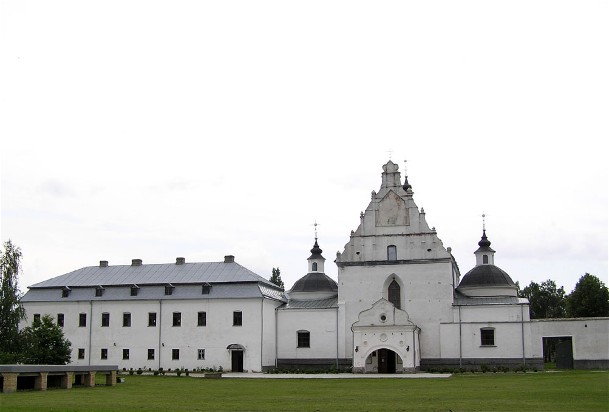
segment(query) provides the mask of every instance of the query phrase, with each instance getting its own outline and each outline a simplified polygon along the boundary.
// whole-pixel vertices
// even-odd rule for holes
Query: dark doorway
[[[571,336],[567,338],[563,338],[560,342],[556,344],[556,369],[573,369],[573,360],[572,341]]]
[[[572,337],[568,336],[564,336],[562,337],[543,337],[542,339],[545,368],[550,369],[554,368],[561,369],[573,369]]]
[[[233,350],[231,352],[232,372],[243,372],[243,351]]]
[[[388,349],[380,349],[376,352],[378,352],[378,373],[389,374],[396,373],[396,353]]]

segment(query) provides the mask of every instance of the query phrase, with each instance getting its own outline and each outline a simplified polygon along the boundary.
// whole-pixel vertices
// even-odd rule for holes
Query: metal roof
[[[165,285],[140,285],[136,296],[131,296],[131,286],[120,285],[105,287],[101,296],[95,296],[96,287],[91,286],[85,287],[74,287],[67,296],[62,298],[62,288],[54,287],[32,288],[22,297],[22,302],[59,302],[88,301],[129,301],[134,302],[148,300],[180,300],[203,299],[267,298],[285,302],[287,301],[282,291],[268,287],[259,283],[249,282],[224,283],[212,284],[208,294],[202,294],[202,284],[183,284],[173,283],[172,295],[165,295]]]
[[[108,286],[129,285],[173,284],[204,283],[202,282],[215,283],[255,282],[276,288],[271,282],[246,268],[234,262],[206,262],[208,263],[159,264],[133,265],[99,266],[85,267],[63,275],[29,286],[30,289],[41,288],[66,287]]]
[[[336,296],[332,298],[317,300],[291,300],[286,304],[278,308],[279,310],[300,309],[321,309],[336,308],[338,307],[337,302],[338,300]]]

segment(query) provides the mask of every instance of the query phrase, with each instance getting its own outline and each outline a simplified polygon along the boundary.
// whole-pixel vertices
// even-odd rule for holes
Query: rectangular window
[[[101,287],[97,287],[95,291],[95,296],[97,297],[101,297],[103,294],[104,289]]]
[[[210,294],[211,289],[211,285],[207,283],[206,283],[202,285],[202,294]]]
[[[78,359],[84,359],[85,357],[85,349],[83,348],[79,348],[78,351]]]
[[[123,327],[131,327],[131,313],[123,313]]]
[[[233,326],[242,326],[242,312],[240,311],[234,311],[233,314]]]
[[[139,287],[135,286],[131,286],[130,293],[131,296],[136,296],[138,295]]]
[[[179,360],[179,349],[172,349],[172,360]]]
[[[173,326],[176,327],[180,327],[181,325],[181,312],[174,312],[173,315]]]
[[[102,349],[101,350],[100,359],[105,360],[108,358],[108,349],[104,348]]]
[[[62,291],[62,298],[67,298],[70,294],[70,289],[66,288],[63,288]]]
[[[199,314],[198,315],[197,326],[206,326],[206,312],[202,311],[197,313]]]
[[[150,327],[154,327],[156,326],[156,322],[157,314],[154,312],[150,312],[148,315],[148,326]]]
[[[167,285],[169,286],[165,286],[165,295],[172,295],[174,287],[171,285]]]
[[[155,358],[155,349],[148,349],[148,360],[154,360]]]
[[[396,261],[397,259],[397,249],[395,245],[389,245],[387,248],[387,260],[390,261]]]
[[[492,328],[484,328],[480,330],[481,334],[481,346],[495,346],[495,330]]]
[[[58,313],[57,316],[57,325],[60,327],[64,327],[64,314],[62,313]]]
[[[87,317],[86,313],[80,313],[79,316],[79,327],[86,327],[87,319]]]
[[[205,349],[198,349],[197,354],[198,352],[197,359],[200,360],[204,360],[205,358]]]
[[[308,331],[298,331],[297,334],[297,343],[299,348],[309,348],[310,346],[310,332]]]
[[[123,360],[128,360],[129,358],[129,349],[123,349]]]
[[[110,318],[110,314],[106,312],[104,313],[102,313],[101,324],[102,327],[109,327]]]
[[[40,323],[41,317],[41,315],[39,314],[34,314],[33,317],[33,323]]]

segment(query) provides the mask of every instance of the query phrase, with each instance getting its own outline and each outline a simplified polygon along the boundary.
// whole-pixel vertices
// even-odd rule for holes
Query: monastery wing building
[[[147,265],[135,258],[130,265],[109,266],[107,260],[31,286],[22,301],[28,316],[22,327],[44,314],[51,314],[72,343],[72,364],[81,365],[118,364],[121,369],[220,368],[232,372],[261,371],[276,368],[350,368],[357,373],[411,373],[419,370],[473,368],[482,366],[543,368],[543,338],[562,336],[569,344],[571,367],[609,367],[609,318],[557,320],[530,320],[528,300],[517,297],[517,288],[510,276],[495,264],[495,253],[484,229],[475,251],[476,265],[462,277],[450,249],[444,247],[435,230],[427,224],[424,210],[417,207],[407,176],[403,183],[397,165],[390,161],[384,165],[380,190],[371,193],[371,200],[342,252],[337,253],[338,283],[325,274],[325,259],[316,237],[307,262],[308,272],[286,292],[236,262],[233,256],[226,256],[223,262],[189,263],[178,257],[175,263]]]

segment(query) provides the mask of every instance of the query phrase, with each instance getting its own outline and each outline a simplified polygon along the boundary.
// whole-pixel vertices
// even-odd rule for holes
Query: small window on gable
[[[316,272],[318,269],[318,264],[317,262],[313,262],[312,265],[312,271]]]
[[[483,264],[488,264],[488,255],[484,254],[486,255],[483,255]]]
[[[300,348],[309,348],[310,346],[310,332],[305,330],[301,330],[297,332],[297,347]]]
[[[395,245],[389,245],[387,248],[387,260],[390,261],[396,261],[397,259],[397,249]]]
[[[211,285],[208,283],[204,283],[202,286],[202,294],[210,294],[211,289]]]
[[[495,332],[494,328],[483,328],[481,329],[480,330],[481,342],[481,346],[495,346]]]
[[[96,297],[100,297],[102,296],[104,292],[104,288],[100,286],[98,286],[97,288],[96,286],[95,295]]]
[[[132,285],[130,289],[130,296],[137,296],[139,291],[139,287],[136,285]]]

